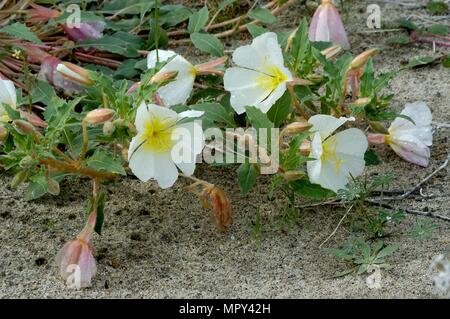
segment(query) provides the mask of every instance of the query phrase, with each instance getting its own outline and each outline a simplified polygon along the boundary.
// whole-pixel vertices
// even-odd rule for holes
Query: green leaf
[[[17,23],[0,28],[0,33],[5,33],[14,37],[15,38],[17,38],[32,42],[38,44],[43,44],[43,42],[27,27],[23,24],[16,22]]]
[[[199,111],[204,111],[206,118],[215,122],[221,123],[225,123],[229,127],[235,127],[236,124],[233,118],[227,111],[224,106],[218,103],[204,103],[200,104],[191,105],[191,109]]]
[[[450,68],[450,55],[448,55],[443,59],[442,64],[445,68]]]
[[[102,150],[97,150],[94,155],[88,158],[86,162],[87,166],[95,169],[105,171],[122,175],[127,175],[120,161],[115,159],[112,154]]]
[[[161,10],[160,21],[161,24],[167,27],[171,27],[176,25],[186,20],[191,16],[192,12],[191,10],[186,7],[182,5],[165,5],[159,10]]]
[[[291,97],[289,93],[290,92],[285,92],[283,96],[275,103],[267,113],[267,116],[272,123],[274,123],[275,127],[280,127],[287,118],[291,112],[292,109],[291,104]]]
[[[417,25],[416,25],[412,22],[406,19],[399,19],[398,22],[399,26],[409,30],[411,30],[413,31],[418,29]]]
[[[45,104],[45,105],[49,105],[51,100],[56,97],[56,93],[52,85],[45,81],[42,81],[38,80],[37,85],[31,90],[32,102],[34,103],[41,102]]]
[[[112,36],[106,35],[99,39],[89,39],[81,42],[75,47],[90,48],[95,48],[102,51],[105,51],[121,55],[128,57],[139,57],[138,50],[140,45],[134,41],[134,38],[130,37],[130,41],[126,41],[121,33]]]
[[[411,42],[410,37],[409,37],[405,35],[397,35],[399,36],[395,36],[388,39],[388,43],[392,45],[406,45],[410,43]]]
[[[247,106],[246,109],[246,113],[253,127],[253,128],[257,129],[262,128],[273,128],[274,124],[270,121],[267,115],[268,114],[265,114],[259,109],[253,106]]]
[[[8,104],[3,104],[3,108],[6,112],[8,116],[11,120],[16,120],[21,118],[20,113],[20,112],[15,109],[14,109]]]
[[[28,186],[24,196],[26,201],[30,201],[38,198],[41,197],[46,194],[48,190],[47,185],[47,181],[46,177],[42,174],[39,174],[34,176],[30,178],[31,182]]]
[[[390,255],[396,250],[399,248],[399,244],[396,243],[394,244],[389,245],[381,250],[377,255],[377,259],[380,259]]]
[[[190,36],[191,40],[196,48],[197,48],[202,51],[210,54],[214,56],[220,57],[224,55],[224,49],[223,45],[220,40],[216,37],[210,34],[204,33],[192,33]]]
[[[370,166],[371,165],[379,165],[381,162],[377,155],[373,149],[368,149],[365,153],[364,158],[366,165]]]
[[[238,179],[242,195],[245,195],[251,190],[255,183],[258,175],[258,172],[253,164],[249,163],[245,163],[241,164],[237,172]]]
[[[326,189],[323,188],[319,185],[310,183],[308,180],[304,179],[299,179],[301,180],[294,181],[290,183],[290,185],[294,191],[296,193],[302,196],[303,196],[315,199],[322,199],[331,197],[336,195],[333,191]]]
[[[261,26],[255,25],[257,24],[247,23],[246,26],[249,32],[252,36],[254,38],[258,37],[258,36],[267,32],[269,31],[265,28]]]
[[[436,25],[432,25],[428,30],[429,33],[437,35],[446,36],[449,32],[449,26],[440,24],[434,24]]]
[[[409,68],[414,68],[416,67],[428,65],[432,63],[437,59],[431,56],[424,56],[422,57],[418,57],[411,59],[406,67]]]
[[[272,24],[276,22],[277,18],[271,13],[271,11],[265,8],[260,7],[255,9],[254,9],[249,12],[248,15],[251,19],[259,20],[264,23],[268,24]]]
[[[427,9],[431,14],[438,15],[443,15],[447,13],[449,9],[448,4],[442,1],[429,1],[427,4]]]
[[[232,4],[238,0],[224,0],[219,4],[218,9],[217,13],[218,12],[219,12],[226,8],[228,6]]]
[[[117,78],[122,78],[131,79],[141,73],[136,69],[136,65],[139,61],[135,59],[127,59],[129,60],[124,60],[114,73],[114,77]]]
[[[209,17],[209,12],[207,6],[205,6],[200,10],[191,15],[188,26],[188,31],[190,34],[195,33],[201,31],[208,21]]]

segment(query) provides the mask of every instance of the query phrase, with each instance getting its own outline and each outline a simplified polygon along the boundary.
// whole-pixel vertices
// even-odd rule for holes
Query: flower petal
[[[159,186],[164,189],[171,187],[176,181],[178,177],[178,172],[177,168],[171,158],[171,154],[169,152],[165,153],[160,153],[154,154],[154,164],[156,168],[155,173],[154,179],[155,178]]]
[[[155,177],[155,172],[156,170],[155,166],[154,153],[150,151],[146,151],[141,145],[142,141],[142,137],[139,135],[132,139],[129,150],[129,166],[135,176],[142,181],[145,182]]]
[[[9,105],[10,106],[15,109],[16,107],[17,100],[15,87],[13,82],[9,80],[4,80],[0,79],[0,116],[3,115],[3,108],[2,104],[4,103]]]
[[[158,54],[159,62],[163,62],[167,61],[170,57],[175,56],[178,54],[173,51],[169,50],[158,50]],[[157,57],[156,50],[151,50],[153,51],[150,51],[147,57],[147,65],[148,69],[154,68],[156,65],[157,61]]]
[[[205,112],[203,111],[189,110],[179,113],[178,115],[180,119],[185,118],[196,118],[201,117]]]
[[[257,80],[262,74],[256,71],[235,67],[233,67],[226,70],[224,77],[224,88],[231,93],[230,103],[234,110],[239,114],[245,113],[245,106],[256,106],[267,97],[272,91],[259,85]]]
[[[145,129],[146,123],[150,122],[151,120],[151,115],[147,106],[143,101],[140,106],[138,108],[136,112],[135,123],[136,129],[140,132],[144,131]]]
[[[356,120],[352,117],[348,118],[343,117],[337,118],[330,115],[315,115],[310,118],[308,122],[313,125],[312,131],[318,131],[320,134],[323,140],[329,136],[337,129],[341,126],[348,121],[352,121]]]
[[[257,106],[263,113],[267,113],[277,100],[281,98],[286,90],[286,82],[283,82],[265,99],[258,105]]]
[[[430,154],[430,150],[428,146],[420,141],[420,140],[413,135],[407,134],[398,134],[400,135],[391,136],[391,141],[389,144],[396,154],[403,158],[405,160],[412,163],[423,167],[427,167],[429,163]]]

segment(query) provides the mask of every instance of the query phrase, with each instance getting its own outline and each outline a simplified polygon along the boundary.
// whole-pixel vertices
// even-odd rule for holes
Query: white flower
[[[413,123],[407,119],[398,117],[394,120],[389,129],[389,134],[386,138],[386,141],[398,155],[407,161],[425,167],[428,165],[430,156],[430,150],[429,148],[432,144],[432,130],[431,126],[432,116],[429,107],[423,102],[417,102],[413,103],[407,104],[401,114],[409,117],[415,122]]]
[[[269,110],[274,103],[283,95],[286,90],[286,83],[292,80],[292,74],[284,65],[283,55],[275,33],[269,32],[256,37],[250,45],[243,46],[236,49],[233,54],[233,62],[238,66],[227,69],[224,76],[224,88],[231,93],[230,104],[239,115],[245,112],[245,106],[255,106],[265,113]]]
[[[8,115],[7,114],[4,109],[3,104],[7,104],[8,105],[14,109],[16,109],[16,105],[17,101],[16,92],[13,82],[9,80],[6,80],[0,79],[0,122],[3,121],[8,121],[9,119]]]
[[[315,132],[311,144],[311,151],[309,156],[317,160],[307,161],[307,168],[309,179],[312,183],[320,184],[323,187],[337,192],[339,189],[343,189],[349,181],[352,175],[354,177],[361,175],[365,167],[364,155],[368,145],[367,138],[361,130],[354,128],[347,129],[331,136],[333,132],[346,122],[355,119],[351,118],[338,118],[328,115],[316,115],[310,118],[309,123],[313,125],[311,130]]]
[[[196,117],[201,116],[204,112],[192,111],[188,111],[178,114],[170,109],[152,104],[148,105],[142,103],[139,107],[136,114],[135,124],[138,134],[131,140],[129,151],[129,166],[135,175],[144,182],[154,178],[161,188],[167,188],[172,186],[178,178],[178,168],[187,176],[192,175],[195,169],[196,155],[202,151],[204,144],[204,139],[201,125],[196,121],[191,121],[180,124],[180,120],[187,117]]]
[[[185,104],[193,89],[194,82],[196,77],[196,67],[181,56],[172,51],[158,50],[159,62],[163,62],[173,58],[157,73],[164,73],[172,71],[178,72],[177,76],[175,80],[159,88],[157,92],[165,106],[171,106],[179,104]],[[147,63],[148,68],[154,68],[156,64],[157,60],[156,50],[153,50],[148,54]]]

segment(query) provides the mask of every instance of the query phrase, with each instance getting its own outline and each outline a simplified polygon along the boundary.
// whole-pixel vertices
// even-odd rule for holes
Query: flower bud
[[[286,134],[289,135],[294,135],[299,133],[304,132],[308,130],[313,126],[307,122],[295,122],[288,124],[283,130],[283,131],[282,135]]]
[[[300,171],[285,171],[287,172],[283,173],[283,177],[288,181],[292,181],[297,180],[305,176],[305,173]]]
[[[370,121],[369,123],[372,129],[377,132],[385,135],[389,134],[389,132],[381,123],[373,121]]]
[[[62,62],[57,65],[57,71],[65,78],[75,83],[82,85],[89,86],[91,86],[95,83],[91,80],[90,76],[89,71],[83,68],[71,63],[67,62]]]
[[[161,84],[171,80],[175,79],[178,73],[177,71],[170,71],[166,72],[159,72],[153,76],[150,80],[149,84],[158,83],[156,84]]]
[[[108,121],[103,124],[103,134],[108,137],[109,137],[113,134],[115,130],[115,126],[114,125],[111,121]]]
[[[8,130],[4,127],[5,126],[0,125],[0,143],[5,142],[9,134]]]
[[[325,56],[328,60],[329,59],[338,54],[342,49],[343,48],[339,45],[335,45],[333,46],[328,48],[322,51],[321,50],[321,54]]]
[[[309,156],[309,155],[311,151],[311,142],[307,140],[304,140],[299,149],[300,154],[304,156]]]
[[[349,67],[349,70],[356,70],[361,68],[366,64],[369,59],[379,53],[379,49],[375,48],[373,48],[365,51],[353,59]]]
[[[114,110],[106,108],[101,108],[88,112],[84,119],[87,123],[95,125],[102,124],[112,119],[115,113]]]
[[[55,87],[62,90],[67,93],[70,94],[74,92],[81,92],[82,90],[81,86],[67,79],[60,73],[57,70],[58,65],[61,63],[61,60],[52,56],[44,58],[41,64],[41,69],[39,73],[38,78],[45,80],[52,84]]]
[[[386,141],[386,136],[388,135],[380,134],[368,134],[368,142],[372,145],[374,145],[385,144],[387,140]]]
[[[33,125],[28,122],[18,119],[20,120],[15,120],[13,121],[13,125],[19,133],[23,135],[32,134],[35,132],[35,129]]]
[[[372,99],[367,97],[368,98],[360,98],[354,101],[351,105],[360,107],[365,106],[370,103]]]
[[[61,14],[59,11],[51,9],[32,3],[30,3],[31,8],[33,9],[29,9],[27,13],[27,17],[26,21],[32,24],[39,23],[45,23],[52,19],[54,19],[58,18]]]
[[[27,155],[19,162],[19,166],[24,169],[28,169],[29,168],[33,165],[34,161],[32,157],[28,155]]]

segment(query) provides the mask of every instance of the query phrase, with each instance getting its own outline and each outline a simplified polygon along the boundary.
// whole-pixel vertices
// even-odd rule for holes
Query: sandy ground
[[[25,202],[22,198],[23,188],[14,191],[8,185],[11,178],[1,175],[0,188],[0,297],[41,298],[55,297],[104,298],[120,297],[131,298],[214,298],[218,297],[267,298],[437,298],[428,270],[432,258],[450,247],[450,223],[433,220],[439,227],[432,238],[420,241],[411,238],[407,233],[420,217],[410,216],[398,227],[391,229],[391,235],[385,241],[402,243],[399,249],[389,260],[393,268],[382,272],[381,290],[370,290],[366,284],[366,275],[352,275],[335,279],[330,278],[336,271],[345,269],[345,264],[317,248],[332,231],[344,213],[342,208],[327,208],[302,210],[292,230],[284,232],[275,226],[284,206],[283,199],[267,200],[268,178],[262,177],[256,189],[246,197],[240,197],[234,169],[219,169],[200,165],[196,173],[200,177],[223,187],[230,195],[234,206],[235,223],[227,234],[219,234],[210,223],[209,212],[201,209],[195,197],[184,191],[185,182],[181,181],[169,190],[160,190],[155,183],[143,183],[131,178],[123,178],[114,186],[109,187],[110,196],[106,209],[107,214],[102,236],[95,236],[94,242],[97,250],[98,272],[91,288],[81,291],[67,290],[58,275],[54,259],[57,251],[66,241],[72,239],[83,226],[86,198],[91,186],[86,182],[67,182],[62,185],[62,194],[57,197],[47,196],[35,202]],[[435,121],[449,123],[450,87],[447,70],[439,65],[402,72],[389,88],[395,94],[394,107],[399,110],[407,102],[423,100],[431,107]],[[368,34],[366,25],[366,1],[358,1],[353,7],[347,23],[354,53],[376,45],[384,50],[376,60],[376,66],[383,71],[395,69],[403,62],[415,56],[449,53],[441,48],[434,54],[428,47],[411,47],[395,49],[384,44],[390,33]],[[427,169],[405,163],[388,149],[377,149],[382,159],[389,163],[368,170],[370,174],[381,172],[392,171],[397,177],[391,189],[408,190],[445,161],[449,147],[449,130],[442,128],[435,133],[431,162]],[[450,183],[447,168],[429,181],[423,188],[423,193],[442,196],[427,200],[417,194],[406,201],[392,203],[397,206],[437,212],[449,216],[448,200]],[[420,10],[405,10],[381,4],[385,24],[399,17],[425,13]],[[349,225],[344,224],[326,246],[340,247],[352,234]],[[252,225],[259,209],[262,219],[261,240],[254,239]],[[286,21],[299,20],[303,9],[296,7],[284,16]]]

